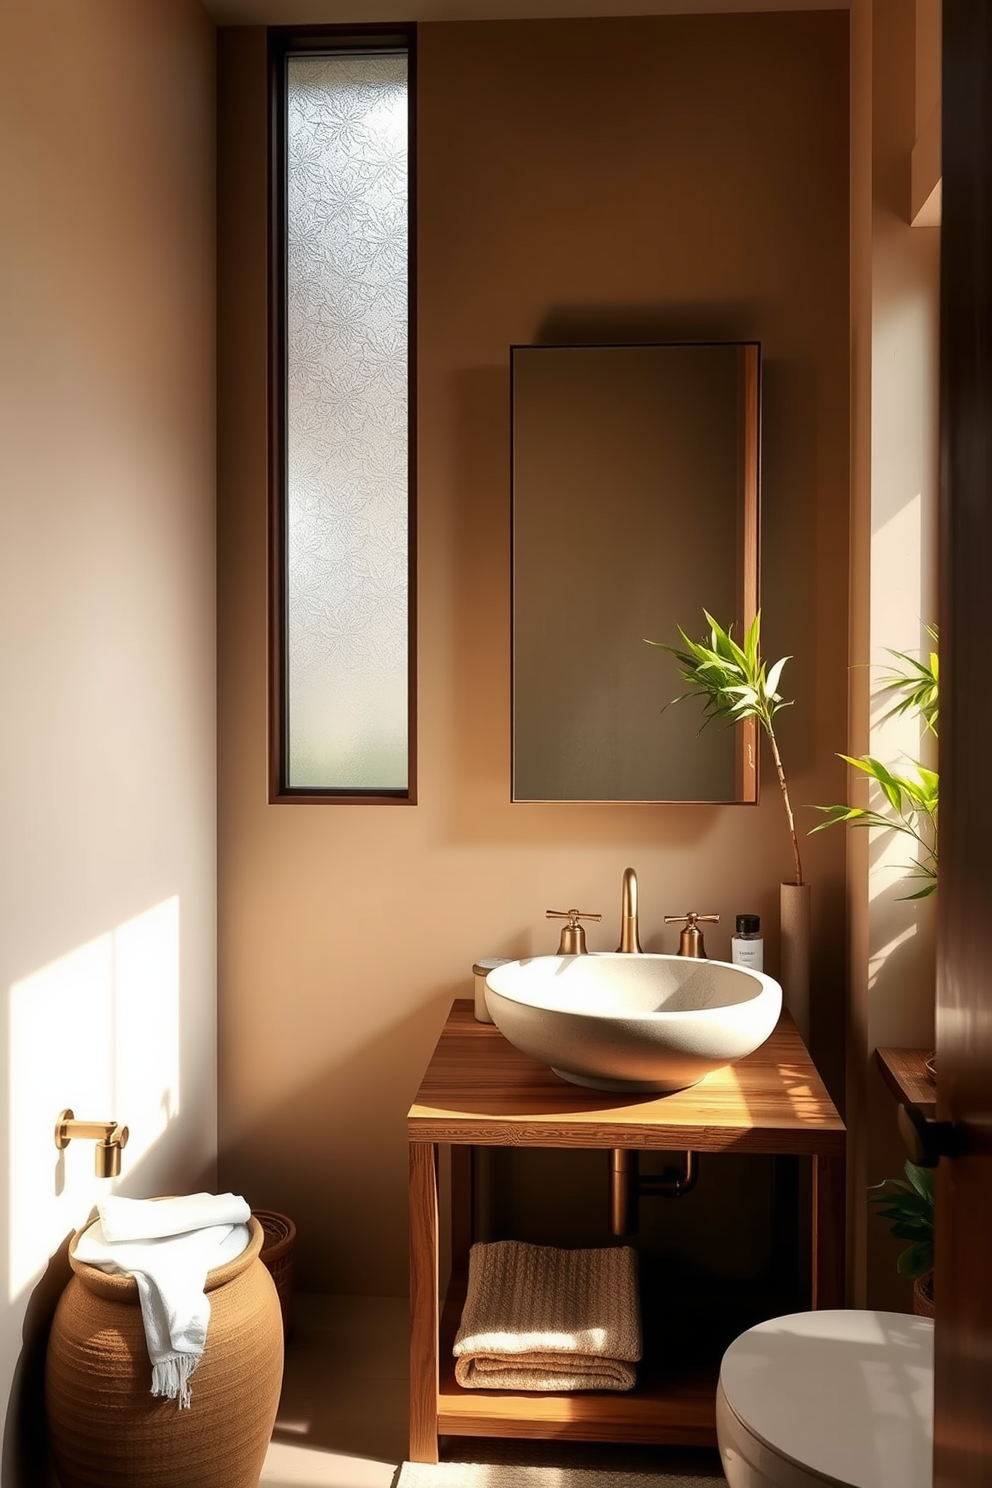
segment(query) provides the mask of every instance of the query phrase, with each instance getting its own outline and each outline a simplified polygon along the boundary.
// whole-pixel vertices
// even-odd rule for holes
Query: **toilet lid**
[[[859,1488],[932,1488],[933,1362],[933,1321],[897,1313],[850,1310],[824,1310],[779,1317],[756,1326],[736,1339],[724,1355],[720,1378],[728,1404],[744,1426],[774,1452],[823,1475],[828,1482]]]

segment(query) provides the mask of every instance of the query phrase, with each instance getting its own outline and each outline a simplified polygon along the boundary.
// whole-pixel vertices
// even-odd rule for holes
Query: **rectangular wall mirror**
[[[645,644],[645,639],[676,643],[679,624],[694,638],[705,635],[704,607],[740,638],[758,606],[759,349],[757,343],[648,345],[518,346],[511,348],[512,432],[512,800],[754,802],[757,790],[755,724],[709,725],[700,734],[701,703],[664,706],[682,690],[674,657]]]

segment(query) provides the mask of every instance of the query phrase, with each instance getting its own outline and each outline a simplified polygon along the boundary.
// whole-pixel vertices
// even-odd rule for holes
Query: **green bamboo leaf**
[[[797,883],[802,883],[801,863],[793,816],[772,721],[777,710],[792,703],[778,696],[777,687],[786,658],[776,665],[770,677],[759,655],[760,613],[755,616],[745,635],[743,647],[735,641],[730,627],[725,629],[707,609],[703,613],[709,628],[709,636],[698,642],[691,639],[682,627],[678,627],[681,646],[649,641],[658,649],[667,650],[676,660],[681,680],[687,688],[678,701],[689,697],[698,698],[702,705],[704,724],[715,718],[722,718],[728,726],[743,719],[753,718],[760,724],[768,736],[776,766],[789,826]]]
[[[808,836],[838,823],[854,821],[865,814],[862,808],[845,806],[841,804],[826,806],[816,806],[812,808],[825,814],[827,819],[809,830]]]
[[[748,667],[753,670],[756,664],[759,652],[760,630],[760,611],[758,611],[747,630],[745,636],[744,650],[746,655]]]
[[[900,900],[907,902],[921,900],[930,896],[937,890],[937,882],[934,880],[921,889],[911,894],[900,896]]]
[[[939,794],[939,773],[916,760],[911,761],[911,771],[887,766],[870,755],[855,758],[841,754],[846,763],[868,777],[884,795],[890,815],[868,808],[817,807],[826,818],[811,829],[814,833],[839,823],[897,831],[913,839],[918,860],[904,866],[909,879],[923,880],[922,885],[902,898],[915,901],[929,897],[936,891]],[[880,694],[895,700],[886,717],[918,711],[926,727],[937,733],[939,683],[938,630],[934,627],[925,627],[934,645],[925,663],[901,651],[889,651],[897,665],[884,679]]]
[[[773,695],[777,694],[778,687],[785,664],[792,657],[786,656],[777,661],[772,667],[767,679],[766,686],[766,691]]]

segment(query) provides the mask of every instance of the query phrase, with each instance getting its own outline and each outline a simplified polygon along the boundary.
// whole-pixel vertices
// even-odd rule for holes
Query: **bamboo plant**
[[[788,655],[767,667],[760,654],[760,610],[755,616],[740,645],[732,638],[732,627],[725,629],[704,609],[710,635],[699,642],[693,641],[680,626],[681,646],[651,640],[646,642],[675,656],[681,679],[688,684],[688,690],[672,700],[673,704],[695,696],[703,701],[703,726],[715,719],[722,719],[728,726],[749,718],[755,718],[767,736],[784,805],[793,854],[796,885],[803,883],[800,851],[794,816],[773,722],[779,710],[792,705],[777,690]]]
[[[909,877],[924,880],[922,888],[903,897],[912,901],[930,896],[937,888],[938,845],[937,830],[939,787],[939,773],[913,760],[910,773],[894,770],[872,756],[838,756],[867,776],[881,790],[890,811],[839,804],[816,808],[827,816],[812,832],[840,823],[898,831],[910,837],[917,845],[918,857],[905,868]],[[939,690],[938,634],[936,628],[926,627],[935,648],[924,663],[898,650],[890,652],[899,665],[886,675],[879,693],[894,700],[884,719],[916,710],[924,722],[925,732],[938,736]]]

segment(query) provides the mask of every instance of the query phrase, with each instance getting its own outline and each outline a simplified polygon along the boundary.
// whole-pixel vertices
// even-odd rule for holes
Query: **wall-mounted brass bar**
[[[128,1141],[129,1132],[127,1127],[115,1121],[89,1122],[75,1119],[72,1109],[67,1108],[60,1113],[55,1126],[55,1145],[60,1150],[64,1150],[72,1139],[96,1139],[95,1169],[97,1177],[106,1178],[119,1176],[121,1163],[121,1151]]]

